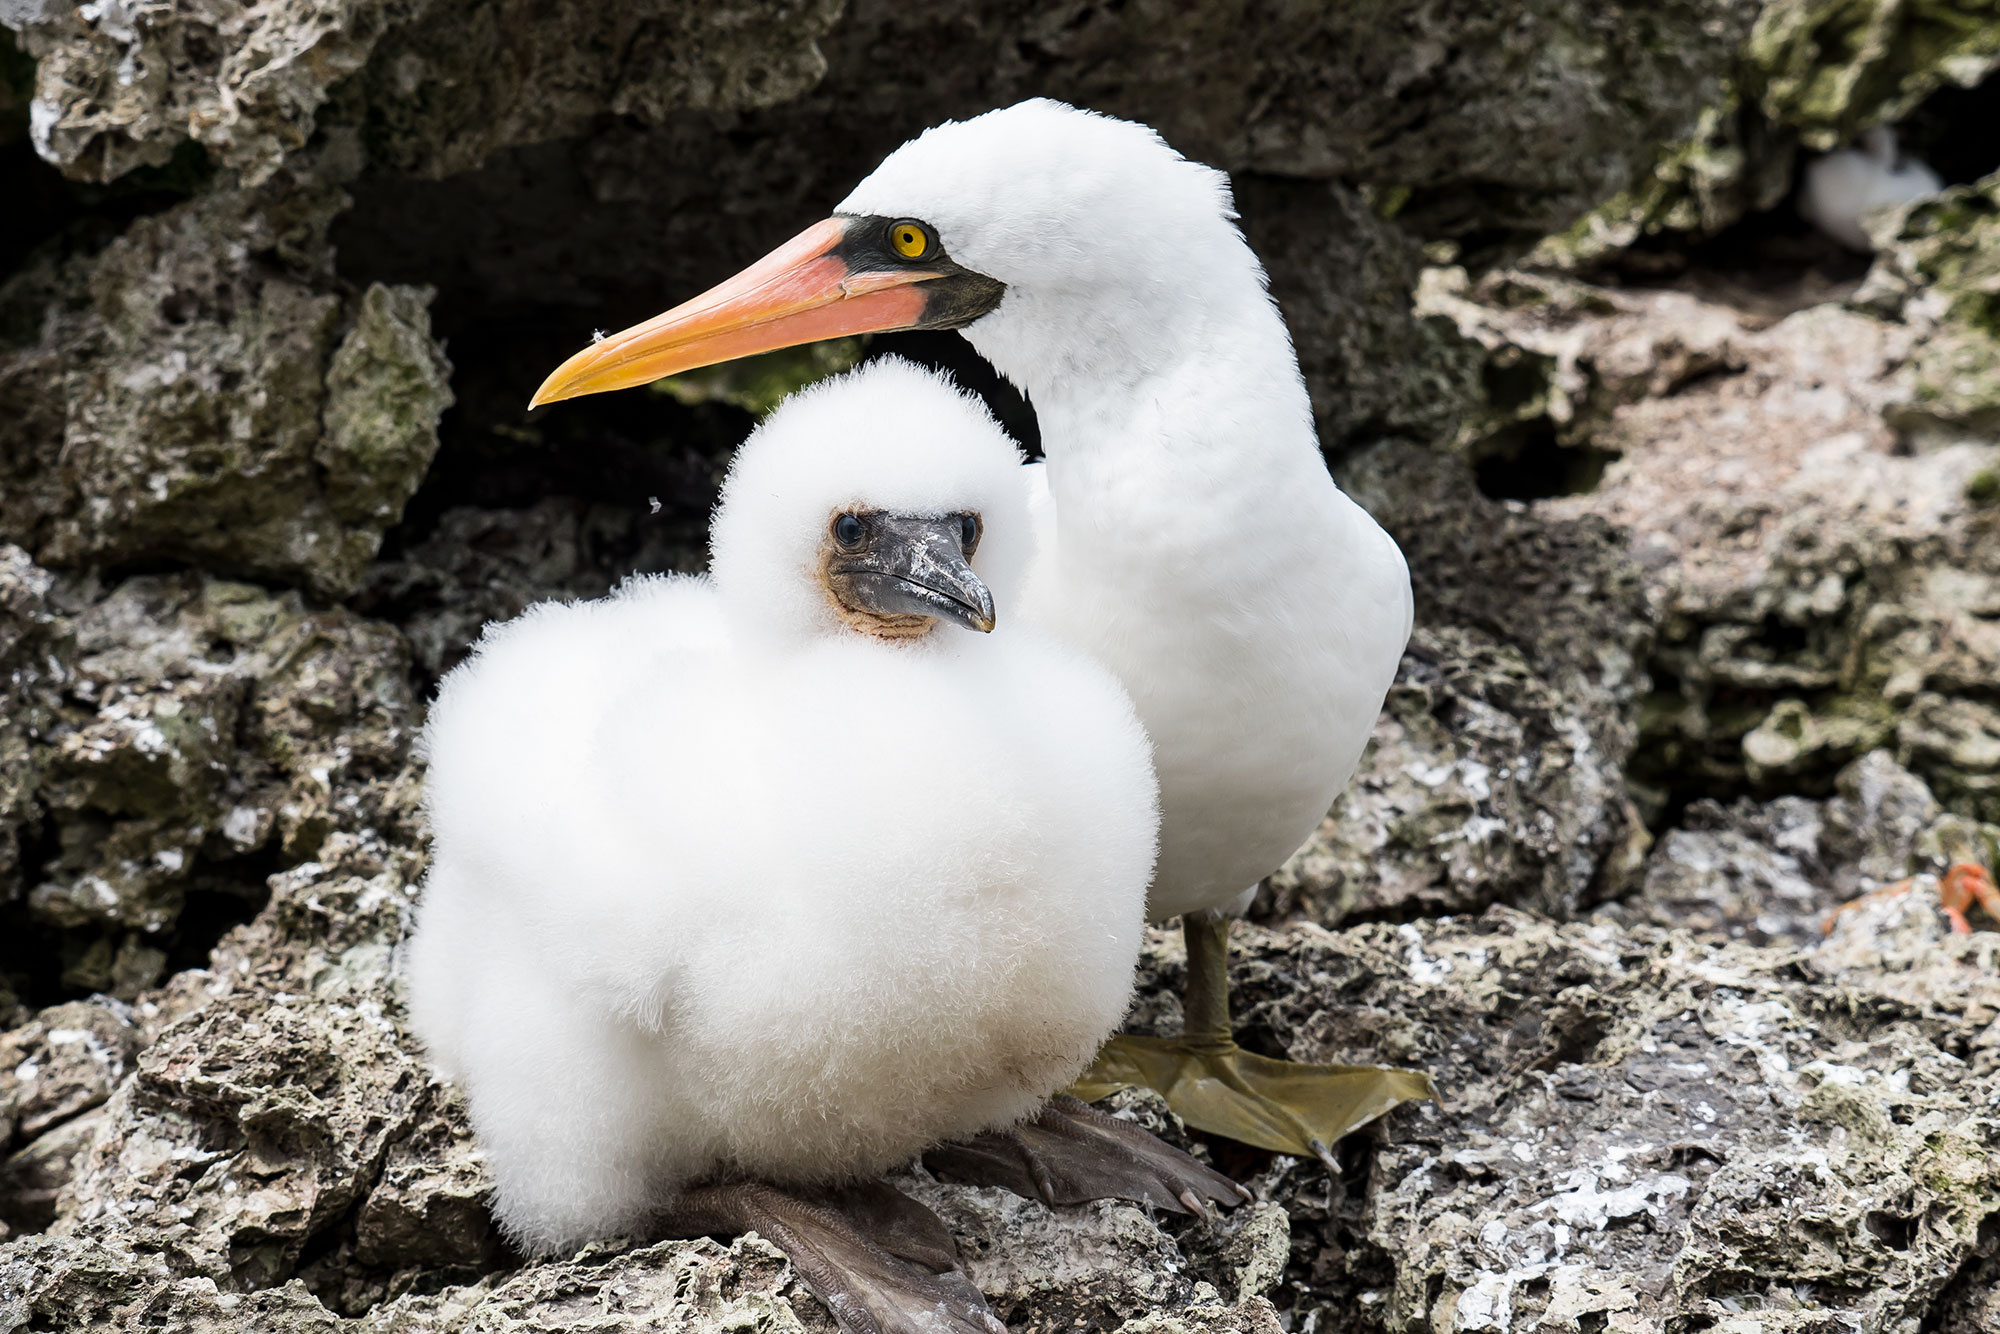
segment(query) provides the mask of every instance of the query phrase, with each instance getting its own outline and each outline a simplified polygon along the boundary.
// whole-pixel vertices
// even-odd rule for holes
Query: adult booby
[[[1150,1083],[1191,1123],[1275,1150],[1321,1155],[1337,1136],[1430,1087],[1422,1075],[1376,1067],[1299,1066],[1242,1053],[1231,1039],[1226,997],[1226,917],[1309,836],[1356,768],[1412,627],[1411,583],[1398,546],[1332,482],[1320,455],[1302,375],[1261,267],[1236,225],[1227,178],[1174,152],[1149,128],[1040,99],[933,129],[895,151],[826,218],[712,291],[577,353],[540,386],[534,405],[639,384],[702,364],[832,336],[901,329],[957,329],[1034,404],[1047,464],[1027,471],[1040,522],[1027,616],[1110,667],[1129,691],[1153,743],[1162,801],[1161,851],[1148,905],[1156,920],[1182,915],[1189,953],[1189,1005],[1181,1041],[1121,1037],[1108,1046],[1089,1083]]]
[[[1893,128],[1878,125],[1865,132],[1856,148],[1838,150],[1815,158],[1804,168],[1797,206],[1802,217],[1848,249],[1863,253],[1873,252],[1874,244],[1864,220],[1872,213],[1936,193],[1944,187],[1940,177],[1925,162],[1901,155]]]
[[[978,1295],[954,1273],[941,1223],[881,1185],[833,1199],[799,1194],[906,1164],[934,1142],[1031,1119],[1089,1060],[1127,1008],[1158,822],[1147,740],[1121,688],[1100,665],[1011,618],[1032,545],[1015,448],[977,402],[907,363],[884,362],[795,396],[736,455],[712,524],[712,577],[637,579],[605,601],[542,605],[489,633],[443,685],[426,727],[432,859],[408,963],[413,1024],[437,1063],[461,1084],[496,1184],[496,1217],[524,1248],[544,1252],[615,1232],[756,1230],[791,1252],[805,1278],[853,1330],[918,1329],[940,1301],[957,1329],[991,1333]],[[1093,1124],[1126,1168],[1152,1174],[1143,1197],[1170,1208],[1238,1198],[1235,1186],[1176,1151],[1100,1116]]]

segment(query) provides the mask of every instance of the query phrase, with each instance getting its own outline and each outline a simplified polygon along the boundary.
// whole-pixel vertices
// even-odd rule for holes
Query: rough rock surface
[[[123,3],[72,5],[45,0],[8,0],[0,16],[39,61],[30,118],[37,152],[79,179],[106,182],[140,165],[162,165],[188,140],[257,185],[308,142],[330,89],[369,64],[367,120],[400,166],[419,161],[433,171],[463,170],[496,148],[557,137],[606,111],[657,121],[671,111],[763,105],[801,93],[824,71],[812,42],[838,10],[829,0],[783,5],[691,6],[668,0],[632,5],[440,5],[431,0],[290,0],[264,5],[225,0],[170,6]],[[534,43],[514,40],[532,24],[540,34]]]
[[[8,0],[0,16],[39,61],[32,115],[38,152],[76,176],[100,181],[166,158],[188,138],[256,184],[308,139],[330,87],[359,71],[348,113],[388,164],[442,174],[471,168],[496,149],[556,138],[607,112],[656,123],[675,111],[763,107],[805,94],[831,69],[835,83],[883,60],[930,86],[889,85],[841,101],[857,111],[893,98],[920,115],[967,99],[964,71],[982,71],[979,101],[1005,101],[1053,81],[1104,109],[1163,122],[1205,156],[1236,167],[1326,178],[1342,174],[1398,188],[1445,227],[1525,227],[1538,235],[1628,182],[1652,145],[1686,127],[1748,32],[1756,7],[1724,0],[1681,0],[1636,20],[1575,3],[1506,9],[1453,2],[1389,24],[1372,11],[1298,9],[1253,26],[1197,6],[1145,11],[991,3],[922,10],[862,5],[836,29],[834,0],[709,7],[654,0],[638,5],[456,5],[435,0],[291,0],[258,6],[215,0],[185,7]],[[1474,204],[1460,182],[1478,178],[1483,202]]]
[[[358,69],[394,12],[423,5],[370,0],[342,4],[288,3],[249,6],[233,0],[184,7],[122,3],[75,5],[46,0],[9,0],[0,14],[38,64],[30,115],[35,148],[43,157],[83,180],[109,181],[141,165],[164,165],[179,144],[191,138],[258,184],[273,173],[288,151],[304,147],[328,83]]]
[[[38,830],[36,792],[41,780],[43,755],[33,743],[49,729],[58,704],[71,646],[67,624],[49,606],[55,576],[36,566],[26,552],[12,545],[0,545],[0,907],[17,898],[21,890],[23,839]],[[0,1019],[8,1006],[4,980],[0,981]]]
[[[1362,771],[1309,844],[1271,879],[1273,913],[1302,911],[1323,922],[1388,914],[1465,912],[1499,901],[1565,917],[1626,874],[1645,837],[1626,800],[1621,774],[1635,740],[1630,707],[1645,684],[1642,666],[1653,635],[1639,571],[1610,527],[1593,519],[1553,519],[1479,495],[1457,459],[1390,444],[1348,462],[1343,478],[1404,548],[1418,593],[1417,628]]]
[[[1646,866],[1643,893],[1605,910],[1606,915],[1723,934],[1761,944],[1816,945],[1833,911],[1887,886],[1907,883],[1919,899],[1937,894],[1937,876],[1954,861],[2000,861],[2000,827],[1947,812],[1923,783],[1882,750],[1856,760],[1836,777],[1836,794],[1824,801],[1789,795],[1762,804],[1741,798],[1727,807],[1707,799],[1689,808],[1679,826],[1666,834]]]
[[[1906,209],[1893,228],[1884,227],[1883,259],[1856,300],[1904,320],[1917,330],[1919,340],[1912,356],[1910,395],[1894,412],[1898,426],[1930,443],[1944,443],[1956,438],[1991,438],[2000,433],[2000,171],[1974,184],[1956,188]],[[1985,484],[1987,500],[2000,499],[2000,471]]]
[[[1417,286],[1423,263],[1422,247],[1409,232],[1376,214],[1361,196],[1343,185],[1252,175],[1237,182],[1236,198],[1250,240],[1272,275],[1272,292],[1288,322],[1329,454],[1338,455],[1388,437],[1434,444],[1450,439],[1467,407],[1480,400],[1477,348],[1441,317],[1413,318],[1407,295]]]
[[[1241,1018],[1298,1059],[1387,1057],[1437,1070],[1447,1101],[1397,1113],[1374,1146],[1353,1145],[1343,1179],[1277,1159],[1255,1181],[1274,1202],[1245,1208],[1220,1231],[1181,1221],[1167,1232],[1138,1209],[1108,1203],[1053,1211],[1000,1192],[904,1181],[954,1226],[971,1272],[1015,1330],[1075,1328],[1276,1330],[1280,1323],[1394,1330],[1575,1328],[1594,1311],[1628,1330],[1748,1311],[1775,1329],[1900,1328],[1904,1318],[1979,1319],[2000,1149],[2000,994],[1992,934],[1945,938],[1933,903],[1914,895],[1868,909],[1817,949],[1761,948],[1608,921],[1557,926],[1504,910],[1425,924],[1243,931],[1236,972]],[[556,1329],[592,1310],[648,1328],[724,1328],[750,1315],[772,1328],[828,1327],[781,1260],[755,1241],[614,1245],[522,1268],[496,1250],[481,1207],[478,1161],[446,1092],[431,1084],[402,1030],[391,967],[413,863],[380,846],[342,837],[323,863],[281,878],[259,920],[223,941],[211,969],[182,976],[133,1011],[150,1043],[105,1106],[60,1195],[54,1232],[15,1244],[0,1260],[0,1310],[86,1330],[157,1312],[213,1329],[291,1328]],[[1158,933],[1147,954],[1141,1027],[1169,1021],[1181,962],[1175,937]],[[85,1107],[120,1070],[101,1054],[67,1095]],[[410,1287],[423,1274],[461,1281],[430,1292]]]
[[[1969,87],[2000,64],[2000,14],[1988,0],[1922,0],[1907,4],[1826,4],[1811,0],[1776,0],[1763,9],[1744,48],[1748,87],[1767,118],[1799,127],[1810,145],[1823,150],[1844,143],[1869,124],[1900,121],[1931,93],[1949,83]]]
[[[429,335],[425,290],[379,286],[345,297],[334,275],[324,231],[346,197],[332,185],[273,185],[257,191],[219,191],[142,220],[97,254],[34,263],[0,290],[0,532],[52,566],[114,566],[171,558],[341,594],[352,587],[431,462],[439,414],[451,400],[447,363]]]
[[[1594,491],[1546,500],[1535,509],[1554,519],[1605,519],[1623,534],[1661,624],[1646,667],[1653,686],[1639,713],[1641,744],[1634,772],[1654,810],[1696,794],[1786,790],[1821,795],[1848,761],[1884,745],[1963,813],[1992,820],[2000,766],[2000,718],[1990,694],[2000,675],[2000,643],[1990,617],[2000,588],[2000,513],[1988,495],[2000,448],[1964,429],[1913,453],[1895,425],[1921,384],[1923,330],[1832,305],[1811,306],[1777,321],[1677,291],[1616,291],[1513,273],[1488,280],[1481,301],[1433,294],[1433,301],[1494,348],[1492,364],[1526,369],[1538,392],[1519,395],[1519,416],[1540,422],[1553,452],[1615,458]],[[1468,449],[1505,448],[1507,436],[1487,424]]]
[[[14,842],[43,833],[40,863],[15,867],[9,930],[31,933],[55,958],[7,958],[6,967],[60,973],[63,986],[131,996],[156,982],[181,940],[175,927],[190,896],[255,905],[270,861],[303,862],[338,828],[414,838],[418,829],[407,803],[415,781],[404,765],[416,724],[407,647],[395,628],[341,611],[309,612],[297,596],[191,575],[135,577],[67,615],[47,613],[44,633],[63,646],[37,708],[0,720],[0,735],[39,782],[5,826]]]
[[[690,113],[738,111],[788,101],[810,90],[827,71],[817,43],[842,10],[841,0],[741,0],[720,6],[660,0],[606,6],[585,0],[520,0],[470,6],[430,1],[421,19],[392,31],[347,98],[341,112],[363,126],[372,157],[385,167],[438,177],[475,168],[496,151],[573,135],[606,113],[653,124]]]
[[[1743,0],[1696,0],[1650,9],[1642,20],[1579,3],[1499,7],[1457,0],[1406,13],[1337,7],[1265,12],[1249,25],[1208,6],[1032,5],[994,1],[948,6],[853,5],[818,42],[827,71],[810,93],[736,116],[600,121],[575,141],[487,154],[477,171],[428,182],[438,122],[372,124],[388,94],[369,92],[357,117],[375,169],[356,184],[357,206],[341,226],[344,263],[375,280],[434,284],[455,347],[503,322],[515,333],[488,355],[515,365],[507,389],[469,414],[519,431],[522,393],[595,330],[638,321],[735,270],[831,208],[884,153],[925,125],[1046,93],[1156,125],[1176,148],[1235,173],[1250,235],[1276,255],[1275,286],[1288,308],[1329,444],[1343,445],[1383,433],[1428,440],[1466,400],[1465,358],[1449,359],[1446,331],[1412,321],[1406,297],[1417,243],[1444,238],[1481,257],[1517,252],[1629,181],[1650,162],[1658,139],[1687,132],[1702,104],[1713,99],[1756,10]],[[417,82],[419,100],[489,78],[481,44],[447,29],[449,74]],[[394,33],[358,80],[372,88],[395,77]],[[461,139],[487,142],[483,121]]]

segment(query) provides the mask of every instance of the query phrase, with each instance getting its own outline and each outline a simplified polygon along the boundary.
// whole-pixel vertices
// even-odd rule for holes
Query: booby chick
[[[1183,915],[1191,967],[1184,1039],[1117,1038],[1094,1073],[1091,1092],[1121,1081],[1152,1084],[1188,1123],[1270,1149],[1330,1159],[1331,1141],[1405,1099],[1429,1093],[1426,1076],[1382,1067],[1302,1066],[1246,1054],[1231,1040],[1226,987],[1227,916],[1312,833],[1356,768],[1412,627],[1411,581],[1397,544],[1333,483],[1321,456],[1300,367],[1260,266],[1236,224],[1227,178],[1176,153],[1150,128],[1039,99],[931,130],[895,151],[826,218],[711,292],[579,352],[546,380],[535,404],[634,385],[711,362],[837,335],[896,329],[957,329],[1034,404],[1048,463],[1025,471],[1043,518],[1026,616],[1109,667],[1128,690],[1153,743],[1162,801],[1161,851],[1149,901],[1155,919]]]
[[[495,1182],[495,1214],[508,1236],[541,1253],[611,1234],[757,1230],[790,1252],[808,1281],[852,1330],[922,1329],[942,1302],[955,1329],[991,1330],[980,1297],[952,1268],[950,1237],[933,1216],[884,1187],[836,1198],[799,1193],[905,1164],[934,1142],[1028,1119],[1081,1071],[1127,1006],[1156,839],[1155,788],[1145,736],[1115,678],[1076,652],[1010,619],[1031,548],[1017,452],[980,404],[908,363],[884,362],[794,396],[763,424],[735,457],[713,520],[711,576],[635,579],[605,601],[541,605],[489,632],[443,685],[426,729],[432,861],[407,962],[413,1024],[437,1064],[463,1088]],[[1236,1198],[1227,1180],[1158,1145],[1165,1203]]]
[[[1818,156],[1805,167],[1796,204],[1802,217],[1844,247],[1862,253],[1871,253],[1875,246],[1865,222],[1871,214],[1939,192],[1943,187],[1941,179],[1926,163],[1900,154],[1893,128],[1879,125],[1864,132],[1858,146]]]

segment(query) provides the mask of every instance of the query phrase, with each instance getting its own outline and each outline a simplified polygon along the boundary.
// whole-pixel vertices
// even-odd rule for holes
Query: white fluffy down
[[[1821,155],[1806,166],[1801,183],[1798,202],[1800,215],[1848,249],[1866,253],[1875,249],[1865,221],[1871,214],[1933,194],[1943,188],[1941,179],[1925,162],[1899,156],[1894,132],[1879,125],[1865,134],[1859,147]]]
[[[445,681],[427,728],[433,860],[407,962],[414,1024],[439,1065],[463,1085],[496,1182],[499,1221],[523,1246],[542,1251],[644,1226],[686,1183],[718,1174],[814,1182],[889,1168],[940,1139],[1017,1121],[1079,1072],[1127,1004],[1158,825],[1147,743],[1125,696],[1108,673],[1008,617],[1027,543],[1017,456],[983,409],[914,367],[884,362],[790,400],[741,449],[714,520],[715,578],[636,579],[605,601],[542,605],[486,634],[473,657]],[[999,628],[986,637],[947,625],[914,642],[872,639],[823,611],[812,558],[832,512],[856,504],[918,512],[982,511],[988,533],[973,563],[994,590]]]

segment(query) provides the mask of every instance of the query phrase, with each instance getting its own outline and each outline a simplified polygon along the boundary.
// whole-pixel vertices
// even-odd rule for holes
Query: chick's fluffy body
[[[414,1022],[437,1063],[463,1086],[496,1181],[498,1218],[520,1244],[542,1251],[644,1226],[691,1181],[738,1175],[799,1184],[883,1171],[942,1139],[1015,1122],[1072,1079],[1124,1014],[1158,824],[1148,747],[1128,701],[1107,672],[1006,617],[1029,541],[1016,456],[982,410],[915,369],[890,363],[800,396],[745,444],[715,519],[715,578],[638,579],[605,601],[539,607],[489,634],[444,685],[427,729],[433,862],[408,963]],[[944,625],[915,641],[857,634],[808,589],[828,512],[861,500],[901,512],[981,511],[989,534],[973,564],[994,591],[1000,627],[987,637]]]

